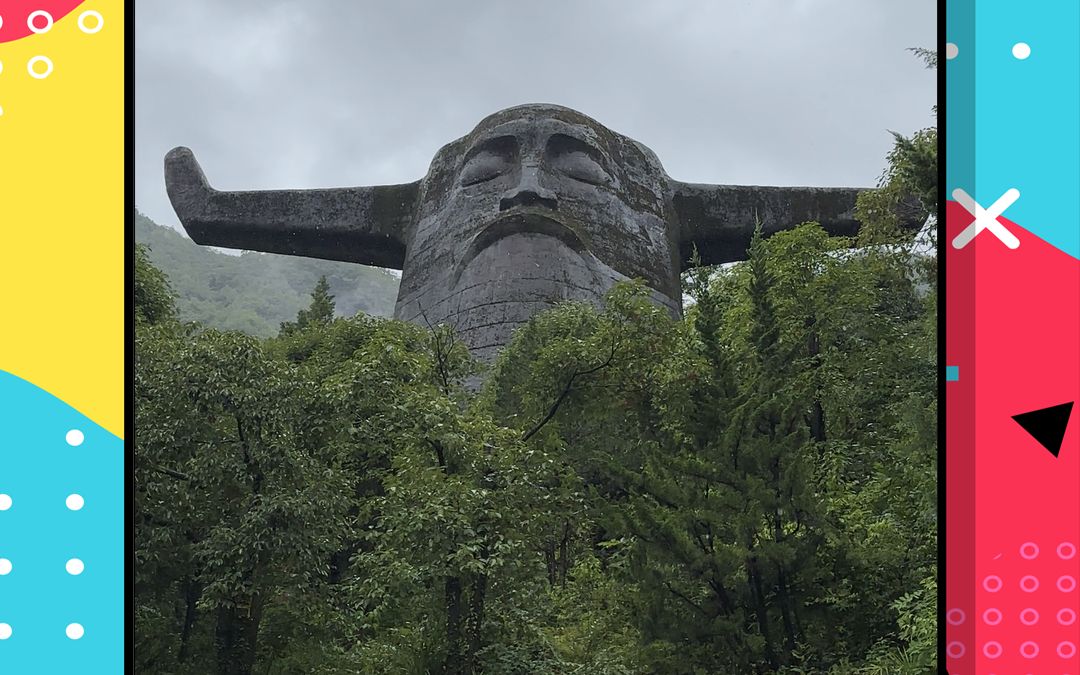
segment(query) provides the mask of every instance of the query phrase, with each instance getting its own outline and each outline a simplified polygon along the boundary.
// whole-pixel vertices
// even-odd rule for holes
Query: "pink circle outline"
[[[1028,593],[1032,593],[1038,590],[1040,584],[1038,579],[1032,575],[1026,575],[1020,579],[1020,587],[1023,591]],[[1030,579],[1034,582],[1034,586],[1035,587],[1028,589],[1025,582]]]
[[[1036,624],[1039,620],[1039,615],[1038,611],[1033,608],[1028,607],[1022,610],[1019,618],[1020,622],[1026,626],[1031,626]],[[1024,619],[1025,615],[1030,612],[1034,614],[1034,618],[1030,621]]]
[[[1071,659],[1076,655],[1077,651],[1076,645],[1070,641],[1063,641],[1058,644],[1056,651],[1059,657],[1065,659]],[[1067,646],[1071,651],[1067,655],[1062,653],[1062,647]]]
[[[1021,544],[1019,552],[1021,557],[1027,560],[1032,560],[1038,557],[1040,551],[1038,545],[1033,542],[1026,542]],[[1029,556],[1024,554],[1025,548],[1031,546],[1035,551]]]
[[[954,626],[963,624],[966,619],[966,614],[961,608],[951,608],[946,615],[946,619],[949,624]],[[955,613],[959,614],[959,618],[955,620],[952,618]]]
[[[987,641],[983,647],[983,655],[990,659],[997,659],[1003,654],[1003,648],[1000,642],[994,641]],[[989,650],[992,645],[996,650],[995,654],[990,654]]]
[[[996,575],[989,575],[983,579],[983,587],[986,591],[991,593],[995,593],[1001,590],[1003,583],[1000,577]],[[992,579],[996,581],[996,587],[992,589],[989,587],[989,583]]]
[[[1057,554],[1061,559],[1065,560],[1069,560],[1076,556],[1076,547],[1073,543],[1069,542],[1063,542],[1057,546],[1056,550]],[[1071,551],[1067,556],[1062,553],[1062,549],[1067,546]]]
[[[1067,626],[1072,625],[1076,620],[1076,612],[1070,608],[1066,607],[1059,610],[1056,615],[1056,618],[1059,624]],[[1067,612],[1071,618],[1067,621],[1063,620],[1062,615]]]
[[[999,624],[1002,620],[1002,614],[1000,610],[996,608],[992,607],[987,609],[983,613],[982,618],[984,623],[991,626],[995,626]],[[996,613],[996,618],[993,622],[986,616],[992,612]]]
[[[1063,575],[1057,579],[1056,585],[1058,590],[1064,593],[1069,593],[1073,592],[1076,588],[1076,579],[1070,575]],[[1067,589],[1063,588],[1062,580],[1067,580],[1072,585]]]
[[[1037,643],[1032,641],[1026,641],[1020,645],[1020,653],[1024,658],[1029,659],[1033,659],[1037,657],[1039,653],[1039,647]],[[1034,648],[1034,653],[1030,654],[1026,653],[1025,648],[1029,645]]]
[[[964,644],[958,641],[953,641],[948,644],[946,648],[946,653],[949,658],[958,659],[962,658],[965,655],[966,651]],[[954,646],[959,648],[959,653],[955,654],[953,652],[953,648]]]

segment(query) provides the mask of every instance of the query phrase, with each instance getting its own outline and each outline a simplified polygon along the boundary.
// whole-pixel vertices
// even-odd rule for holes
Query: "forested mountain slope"
[[[298,312],[310,303],[312,290],[322,275],[328,280],[338,316],[351,316],[359,312],[381,316],[392,315],[399,279],[382,269],[338,262],[282,255],[246,252],[238,256],[225,254],[196,244],[178,231],[158,224],[136,211],[135,241],[147,246],[151,262],[166,274],[177,296],[176,303],[181,319],[224,330],[239,330],[255,336],[268,337],[276,334],[281,322],[294,320]]]

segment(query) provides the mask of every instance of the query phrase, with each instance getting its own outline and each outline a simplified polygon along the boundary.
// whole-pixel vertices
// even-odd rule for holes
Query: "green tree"
[[[279,334],[287,334],[302,331],[310,326],[325,326],[333,320],[335,311],[334,298],[329,291],[329,285],[325,276],[321,276],[315,286],[311,294],[311,302],[308,307],[299,311],[295,322],[282,322]]]
[[[134,273],[133,277],[134,317],[136,325],[156,324],[174,321],[177,317],[174,301],[174,294],[165,275],[149,262],[147,247],[136,244],[134,252]]]
[[[860,243],[892,242],[903,239],[896,230],[901,217],[908,219],[922,220],[938,211],[938,136],[936,127],[928,127],[915,132],[910,137],[890,131],[895,143],[886,158],[886,166],[879,179],[878,189],[861,194],[857,201],[856,216],[863,225],[859,235]],[[913,47],[913,52],[931,69],[937,69],[937,52]],[[932,110],[936,118],[937,110],[936,104]]]
[[[694,300],[681,319],[653,303],[643,282],[620,283],[599,303],[565,303],[535,316],[519,330],[475,393],[477,366],[447,326],[420,326],[363,315],[337,319],[326,276],[314,285],[310,305],[266,340],[180,323],[166,277],[136,250],[135,495],[136,669],[165,673],[552,673],[914,673],[934,671],[936,543],[936,283],[920,275],[903,245],[853,251],[811,222],[764,240],[756,234],[746,262],[722,269],[693,268],[684,283]],[[916,139],[890,154],[883,202],[929,189],[934,143]],[[862,200],[868,240],[895,241],[890,210]]]
[[[294,321],[298,312],[310,304],[312,290],[321,276],[325,276],[333,293],[337,314],[351,316],[359,312],[386,317],[392,316],[399,280],[387,270],[342,262],[258,252],[224,253],[213,248],[200,246],[173,228],[157,224],[136,210],[134,232],[135,240],[148,248],[148,259],[167,276],[174,291],[178,316],[182,321],[195,321],[209,328],[241,331],[257,337],[272,337],[280,331],[280,323]]]

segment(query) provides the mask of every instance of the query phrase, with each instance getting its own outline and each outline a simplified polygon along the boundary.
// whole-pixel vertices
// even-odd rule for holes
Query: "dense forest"
[[[683,279],[692,301],[680,320],[651,304],[639,282],[614,287],[601,307],[569,302],[532,318],[487,373],[478,393],[461,384],[480,368],[446,326],[423,327],[365,314],[335,317],[334,284],[308,280],[309,300],[267,339],[192,324],[174,301],[173,283],[140,247],[136,265],[135,472],[135,671],[190,674],[426,673],[559,674],[927,673],[936,671],[937,450],[936,271],[933,259],[916,265],[893,219],[905,196],[917,195],[923,213],[936,212],[936,134],[932,129],[897,139],[879,190],[861,198],[859,241],[830,238],[814,222],[752,243],[747,262],[720,269],[694,268]],[[865,244],[860,255],[836,255],[836,251]]]
[[[231,255],[198,245],[174,229],[156,224],[143,214],[135,212],[135,240],[146,248],[149,261],[166,274],[174,293],[179,318],[222,330],[237,330],[259,337],[271,337],[277,333],[282,322],[291,320],[308,304],[312,288],[321,277],[325,277],[335,298],[338,316],[352,316],[358,312],[380,316],[392,316],[399,279],[384,270],[339,262],[253,252]]]

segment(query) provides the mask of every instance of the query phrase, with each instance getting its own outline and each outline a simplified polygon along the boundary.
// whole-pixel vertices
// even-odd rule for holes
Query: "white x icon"
[[[1016,249],[1020,244],[1018,238],[1006,229],[997,218],[1020,197],[1020,192],[1014,188],[1009,189],[988,208],[984,209],[969,195],[962,189],[958,188],[953,191],[953,197],[961,206],[975,217],[975,221],[956,236],[952,243],[955,249],[961,249],[969,243],[984,229],[989,230],[1010,249]]]

